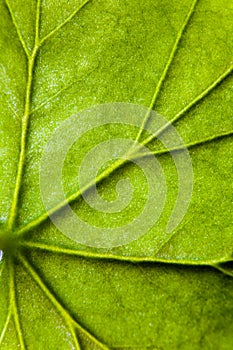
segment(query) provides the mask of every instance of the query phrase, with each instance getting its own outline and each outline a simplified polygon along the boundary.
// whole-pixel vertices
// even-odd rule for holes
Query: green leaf
[[[41,1],[0,0],[1,31],[0,36],[1,116],[0,120],[1,146],[0,200],[1,204],[0,227],[0,248],[4,252],[0,267],[0,349],[107,349],[111,348],[122,349],[231,349],[232,345],[232,209],[232,165],[233,103],[232,70],[233,28],[231,3],[227,0],[179,1],[105,1],[101,0]],[[151,137],[144,129],[148,122],[154,124],[147,112],[141,119],[141,126],[106,125],[86,133],[68,152],[63,171],[63,187],[74,212],[93,226],[116,228],[129,222],[140,213],[148,196],[148,188],[142,171],[132,162],[104,164],[104,168],[99,170],[98,191],[103,199],[113,201],[117,198],[116,186],[119,180],[129,178],[134,188],[132,202],[120,213],[100,213],[87,205],[77,184],[77,172],[86,153],[98,144],[107,140],[125,137],[145,143],[161,164],[167,184],[167,194],[165,206],[159,219],[149,231],[133,242],[112,249],[88,247],[66,237],[53,224],[44,208],[39,179],[42,155],[55,130],[72,115],[95,105],[115,102],[128,103],[149,107],[165,117],[173,124],[189,151],[193,168],[194,180],[191,201],[184,219],[172,232],[167,232],[167,225],[176,201],[178,190],[176,169],[172,158],[175,151],[182,160],[185,154],[184,146],[175,144],[172,150],[166,149],[155,137],[168,131],[157,128]],[[65,210],[63,203],[55,203],[52,213],[65,216]],[[149,161],[148,155],[140,154],[146,165]]]
[[[26,272],[20,265],[16,265],[18,304],[25,342],[30,347],[54,349],[58,348],[71,349],[72,339],[67,328],[65,317],[63,321],[56,312],[57,306],[54,297],[61,302],[62,306],[78,324],[84,326],[90,333],[83,332],[80,326],[76,327],[79,340],[84,349],[104,348],[93,339],[93,334],[100,341],[115,349],[148,349],[161,348],[168,349],[172,347],[185,349],[189,348],[196,349],[202,348],[208,349],[210,343],[213,348],[230,349],[232,342],[232,280],[222,274],[208,268],[168,266],[164,265],[138,265],[62,256],[48,253],[42,254],[33,253],[30,257],[30,262],[34,267]],[[2,343],[8,349],[14,348],[11,344],[11,338]],[[37,286],[43,282],[42,288],[46,290],[46,295]],[[55,263],[60,269],[54,269]]]

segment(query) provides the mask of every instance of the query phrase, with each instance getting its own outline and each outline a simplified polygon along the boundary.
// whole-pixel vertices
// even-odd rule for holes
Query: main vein
[[[72,256],[76,256],[91,259],[112,260],[128,262],[135,263],[141,263],[145,262],[154,263],[167,263],[184,265],[199,266],[199,265],[206,266],[215,265],[224,263],[232,261],[232,255],[228,256],[217,259],[211,260],[202,260],[200,261],[196,259],[191,260],[179,259],[168,259],[155,256],[138,256],[120,255],[108,253],[102,253],[98,252],[81,250],[79,249],[62,247],[50,244],[30,241],[22,241],[21,244],[22,247],[28,249],[34,249],[52,253],[63,254]]]
[[[197,4],[198,0],[194,0],[187,15],[186,16],[182,26],[178,33],[175,41],[170,54],[167,62],[161,76],[157,85],[148,110],[144,118],[141,126],[136,138],[135,142],[139,141],[140,138],[146,124],[151,115],[151,111],[155,109],[155,103],[160,92],[162,86],[165,80],[170,67],[171,66],[178,48],[181,40],[188,24],[191,17]]]
[[[26,151],[27,135],[29,123],[31,99],[33,79],[33,74],[35,63],[36,58],[39,47],[39,32],[40,10],[40,0],[37,3],[36,20],[35,41],[33,50],[31,56],[27,55],[28,59],[27,80],[25,102],[24,114],[22,118],[21,127],[20,153],[17,172],[16,181],[12,202],[9,215],[8,222],[8,228],[10,232],[13,229],[17,214],[17,210],[19,198],[20,191],[22,183],[23,172],[24,168]],[[17,32],[22,43],[21,37],[18,30]]]
[[[80,330],[81,331],[92,340],[95,344],[99,346],[104,350],[109,350],[109,349],[106,345],[101,342],[96,338],[88,331],[75,320],[72,316],[61,304],[42,279],[34,269],[25,257],[25,256],[20,255],[19,258],[22,263],[26,269],[30,274],[34,280],[41,289],[52,303],[56,309],[61,315],[66,322],[69,327],[75,327],[75,328]]]

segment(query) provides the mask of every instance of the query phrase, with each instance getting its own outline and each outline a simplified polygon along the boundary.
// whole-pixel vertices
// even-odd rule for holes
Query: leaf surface
[[[35,348],[64,349],[166,349],[209,348],[230,349],[232,342],[232,245],[232,135],[233,131],[232,42],[232,4],[225,0],[175,1],[78,1],[23,1],[1,0],[0,5],[1,26],[0,37],[1,134],[0,215],[0,246],[4,253],[0,268],[0,343],[2,349],[31,349]],[[154,138],[147,146],[154,152],[163,169],[167,184],[166,205],[157,223],[137,240],[118,248],[100,249],[87,247],[65,237],[50,221],[43,205],[39,182],[41,158],[46,145],[57,128],[72,115],[95,105],[114,102],[131,103],[152,108],[170,120],[188,148],[192,162],[194,178],[192,198],[184,219],[174,231],[168,233],[166,229],[177,195],[177,173],[170,152]],[[78,195],[77,174],[83,157],[94,145],[112,138],[128,137],[142,141],[149,137],[143,130],[143,118],[141,129],[118,125],[102,127],[84,135],[69,151],[63,168],[63,186],[68,198],[76,198],[72,203],[73,211],[94,226],[115,227],[131,221],[142,209],[148,195],[143,174],[132,162],[109,174],[97,187],[103,199],[116,200],[116,187],[119,180],[129,177],[134,187],[132,203],[119,214],[101,214],[93,209]],[[225,274],[206,266],[194,266],[163,265],[162,262],[187,265],[211,265]],[[9,249],[5,236],[15,238]]]

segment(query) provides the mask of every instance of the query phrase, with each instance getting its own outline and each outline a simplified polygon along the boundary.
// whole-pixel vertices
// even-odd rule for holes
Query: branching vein
[[[198,146],[201,145],[212,142],[216,140],[224,138],[233,135],[233,130],[231,130],[231,131],[223,133],[208,137],[204,139],[191,142],[187,144],[179,145],[173,148],[169,149],[164,149],[152,151],[147,153],[147,152],[135,154],[133,155],[133,159],[141,158],[145,157],[149,157],[153,155],[160,155],[169,153],[186,149],[190,149]]]
[[[34,220],[24,226],[15,233],[19,235],[22,235],[28,232],[42,223],[51,215],[55,213],[64,207],[68,203],[70,203],[77,199],[81,196],[83,192],[89,189],[95,184],[100,182],[100,181],[108,176],[121,166],[125,162],[120,160],[119,164],[115,164],[115,167],[109,168],[106,169],[105,173],[101,173],[100,176],[93,180],[93,182],[89,184],[84,188],[75,193],[71,196],[64,202],[60,203],[49,211],[44,213],[40,216]],[[231,131],[221,134],[211,136],[205,139],[196,141],[185,145],[178,146],[172,149],[164,149],[150,152],[146,153],[140,153],[140,148],[137,149],[138,153],[132,153],[129,160],[133,160],[133,159],[145,157],[153,155],[160,155],[172,152],[191,148],[196,147],[205,143],[211,142],[215,140],[220,139],[224,137],[228,137],[232,135],[233,131]]]
[[[208,95],[222,82],[232,73],[233,69],[233,65],[229,65],[231,66],[222,74],[199,95],[185,107],[179,112],[169,121],[165,124],[153,134],[147,138],[147,139],[142,142],[142,145],[147,145],[169,128],[169,126],[173,124],[179,120],[186,115],[186,113],[190,110],[206,97]]]
[[[41,38],[40,45],[43,45],[45,41],[46,41],[57,32],[69,22],[85,5],[91,1],[92,0],[85,0],[73,13],[64,20],[64,22],[63,22],[54,29],[42,39]]]
[[[10,13],[12,21],[14,25],[20,42],[25,53],[28,58],[29,58],[30,54],[29,55],[29,51],[23,38],[20,30],[15,17],[11,7],[8,0],[5,0],[5,2]]]
[[[45,294],[57,310],[61,315],[66,322],[69,328],[72,327],[73,331],[72,331],[76,338],[77,340],[77,336],[75,334],[74,328],[78,329],[84,333],[87,336],[96,344],[102,348],[104,350],[109,350],[107,346],[102,343],[97,339],[89,332],[76,321],[70,314],[61,304],[56,298],[54,295],[42,279],[24,256],[20,256],[20,260],[26,269],[30,274],[34,280],[41,289]]]
[[[136,138],[136,142],[139,141],[140,137],[149,118],[150,118],[151,112],[154,108],[155,107],[155,103],[160,92],[162,86],[165,80],[170,67],[173,61],[181,40],[188,24],[196,6],[198,0],[194,0],[189,11],[189,12],[185,18],[184,22],[180,30],[179,31],[172,49],[169,57],[156,88],[149,107],[148,111],[145,116],[138,134]]]

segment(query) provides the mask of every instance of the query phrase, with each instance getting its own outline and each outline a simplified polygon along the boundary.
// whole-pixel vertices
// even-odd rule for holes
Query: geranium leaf
[[[0,264],[0,349],[136,349],[209,349],[210,344],[215,349],[232,349],[232,245],[232,154],[233,116],[232,59],[233,39],[232,5],[226,0],[146,1],[132,0],[123,2],[96,0],[44,1],[0,0],[1,29],[0,34],[1,120],[0,226],[0,249],[4,252]],[[67,213],[67,201],[74,213],[91,227],[104,232],[106,226],[117,232],[118,227],[134,223],[151,193],[143,172],[138,165],[147,166],[153,156],[159,162],[167,188],[163,192],[163,181],[159,176],[153,192],[165,197],[163,210],[148,230],[146,224],[160,213],[156,203],[141,226],[140,237],[115,246],[90,244],[86,246],[81,238],[90,233],[77,230],[77,239],[73,240],[56,226],[56,218],[63,221]],[[46,207],[43,191],[43,158],[50,144],[51,162],[57,158],[76,127],[72,122],[77,120],[85,131],[67,152],[62,171],[62,182],[66,200],[53,201],[53,177],[46,179],[51,208]],[[90,167],[82,167],[82,161],[89,152],[101,143],[108,146],[113,139],[122,147],[123,138],[142,145],[126,159],[110,159],[99,167],[97,177],[89,177],[95,165],[89,163]],[[134,187],[131,200],[122,210],[111,211],[111,205],[117,202],[125,204],[129,188],[117,187],[126,177]],[[111,123],[103,123],[97,127],[89,121],[92,114],[98,119],[101,111],[114,112]],[[185,211],[171,230],[167,229],[179,198],[180,188],[185,194],[175,214]],[[51,142],[68,120],[72,126],[55,146]],[[106,205],[105,212],[92,208],[88,201],[95,201],[95,195]],[[84,191],[77,180],[82,169],[84,176]],[[119,112],[126,112],[122,123],[117,122]],[[131,112],[135,123],[125,123]],[[105,158],[100,150],[94,160]],[[135,233],[134,226],[130,226],[129,235]],[[123,202],[116,196],[123,193]],[[97,193],[92,192],[97,182]]]

